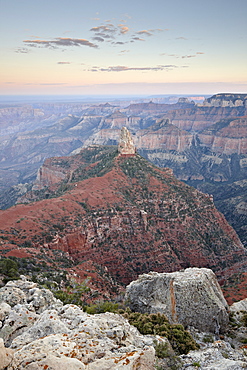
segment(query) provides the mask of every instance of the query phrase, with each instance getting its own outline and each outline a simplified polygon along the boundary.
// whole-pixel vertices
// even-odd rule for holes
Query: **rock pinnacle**
[[[121,155],[133,155],[136,153],[136,149],[134,145],[132,137],[130,133],[126,127],[122,127],[121,131],[120,136],[118,147],[118,151],[120,154]]]

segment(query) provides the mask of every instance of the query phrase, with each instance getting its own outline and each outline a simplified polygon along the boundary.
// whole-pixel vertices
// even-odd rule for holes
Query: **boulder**
[[[215,276],[212,270],[204,268],[188,268],[183,271],[179,271],[171,273],[162,273],[152,272],[139,276],[138,280],[131,282],[126,289],[126,299],[131,310],[143,313],[155,313],[159,312],[165,314],[171,323],[178,323],[182,324],[186,327],[191,326],[205,332],[211,332],[216,334],[223,333],[226,329],[229,320],[228,311],[228,306]]]

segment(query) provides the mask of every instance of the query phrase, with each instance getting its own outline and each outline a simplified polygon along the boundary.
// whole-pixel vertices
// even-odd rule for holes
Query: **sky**
[[[130,0],[121,1],[112,0],[0,0],[0,31],[1,35],[0,82],[0,95],[139,95],[172,94],[213,94],[223,92],[247,93],[247,0]]]

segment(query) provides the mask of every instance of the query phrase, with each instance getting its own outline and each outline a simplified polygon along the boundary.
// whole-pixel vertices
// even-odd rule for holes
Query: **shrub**
[[[16,262],[8,258],[1,258],[0,261],[0,274],[4,275],[4,280],[3,278],[4,283],[8,282],[10,280],[14,280],[19,279],[19,277],[18,266]]]
[[[168,347],[168,343],[157,343],[156,341],[155,348],[155,355],[160,358],[165,358],[169,356],[170,355],[169,351],[170,352]]]
[[[149,334],[158,335],[166,337],[170,341],[171,345],[175,351],[179,354],[187,354],[191,350],[198,349],[198,346],[193,338],[190,333],[186,331],[182,325],[175,324],[169,324],[167,317],[164,315],[159,313],[155,314],[143,314],[136,312],[132,312],[126,311],[123,315],[128,321],[138,329],[141,334]]]
[[[108,312],[112,312],[116,313],[118,309],[118,305],[119,304],[108,301],[103,301],[105,302],[99,302],[98,304],[94,304],[86,306],[84,308],[85,311],[90,314],[96,314]]]
[[[74,304],[79,306],[83,306],[83,303],[81,299],[81,293],[69,293],[65,291],[61,290],[57,290],[59,291],[53,292],[53,293],[56,298],[61,300],[64,304]]]
[[[212,335],[205,335],[203,338],[203,342],[206,343],[213,343],[214,341],[214,339]]]

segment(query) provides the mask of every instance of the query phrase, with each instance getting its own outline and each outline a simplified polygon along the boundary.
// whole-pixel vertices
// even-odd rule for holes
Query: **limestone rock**
[[[5,348],[4,344],[3,339],[0,338],[0,370],[3,369],[4,369],[9,365],[12,360],[13,356],[13,350],[6,348]]]
[[[134,145],[133,140],[130,133],[126,127],[122,127],[119,141],[118,150],[121,155],[134,155],[136,152],[135,146]]]
[[[234,303],[230,306],[230,310],[231,312],[235,312],[246,311],[247,313],[247,298],[246,298],[242,300]]]
[[[123,316],[111,313],[89,315],[77,306],[56,304],[56,300],[51,292],[38,288],[36,284],[23,280],[8,283],[2,290],[2,301],[0,305],[0,317],[1,321],[0,334],[0,369],[15,370],[33,370],[40,369],[63,370],[94,370],[98,369],[107,370],[119,370],[123,368],[127,370],[154,370],[155,354],[154,343],[158,340],[167,343],[167,339],[156,336],[142,336],[135,327],[131,326]],[[4,301],[8,301],[14,306],[12,307]],[[4,343],[9,349],[4,347]]]
[[[21,280],[9,281],[5,286],[0,289],[0,303],[3,302],[9,303],[8,304],[13,307],[17,304],[27,304],[28,309],[36,311],[38,314],[49,308],[50,309],[62,306],[62,302],[54,297],[50,290],[46,289],[42,289],[38,288],[36,283],[28,281],[24,276]]]
[[[124,368],[130,370],[137,368],[141,370],[149,370],[154,369],[155,356],[154,343],[155,338],[141,336],[136,328],[132,327],[122,316],[110,313],[95,315],[90,315],[85,313],[77,307],[72,305],[67,305],[59,312],[55,312],[47,311],[41,314],[39,320],[30,328],[24,333],[16,338],[12,344],[16,351],[12,365],[13,369],[26,369],[30,370],[48,367],[51,369],[68,369],[85,369],[90,370],[103,369],[107,370]],[[64,361],[59,368],[60,360]]]
[[[158,312],[163,313],[167,316],[170,322],[183,324],[185,327],[192,326],[206,332],[218,333],[225,331],[228,320],[228,307],[214,273],[210,270],[205,268],[189,268],[185,270],[171,273],[159,273],[153,272],[139,276],[139,279],[130,283],[126,289],[126,298],[131,310],[143,313],[154,313]]]
[[[57,311],[53,310],[47,310],[39,316],[33,325],[25,330],[25,332],[14,339],[11,346],[13,348],[19,348],[33,341],[42,337],[45,337],[52,334],[57,334],[61,333],[66,334],[70,331],[65,324],[59,319]]]
[[[214,342],[208,347],[204,349],[196,351],[191,351],[186,355],[181,355],[180,357],[183,362],[182,370],[194,370],[195,366],[192,365],[196,363],[200,365],[199,369],[208,370],[239,370],[247,368],[247,357],[242,353],[238,351],[232,349],[229,343],[220,340]]]
[[[7,311],[5,316],[2,320],[2,326],[0,329],[0,337],[4,339],[5,344],[9,345],[15,337],[19,335],[29,327],[37,320],[38,316],[35,312],[30,311],[23,305],[17,304],[19,305],[14,306],[12,310]],[[2,308],[2,312],[4,308],[2,303],[0,307],[0,313]]]
[[[0,289],[0,302],[5,302],[11,306],[13,307],[14,306],[17,304],[21,304],[26,303],[26,298],[24,292],[20,289],[15,287],[5,286]]]

